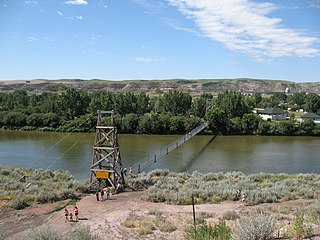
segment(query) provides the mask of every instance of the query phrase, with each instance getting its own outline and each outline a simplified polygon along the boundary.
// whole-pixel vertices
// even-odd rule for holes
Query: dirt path
[[[95,195],[86,196],[77,203],[79,210],[80,222],[69,222],[65,223],[63,210],[52,212],[54,208],[63,204],[62,202],[53,204],[41,205],[39,207],[16,211],[8,210],[0,212],[0,228],[3,228],[9,235],[9,239],[14,239],[20,236],[26,235],[29,228],[48,227],[59,230],[60,233],[67,233],[78,226],[85,225],[89,225],[92,232],[96,233],[104,239],[131,239],[183,239],[185,225],[192,222],[192,206],[166,205],[168,204],[146,202],[139,199],[141,192],[125,192],[120,194],[111,196],[111,199],[103,202],[97,202]],[[145,235],[141,235],[134,229],[126,228],[121,224],[124,220],[133,215],[142,217],[151,222],[154,216],[150,215],[151,211],[158,211],[168,220],[176,226],[178,229],[170,233],[161,232],[160,230],[154,230],[152,234]],[[209,214],[207,221],[212,222],[216,222],[227,212],[233,210],[239,214],[243,214],[246,212],[258,207],[267,209],[281,207],[281,204],[264,204],[257,206],[243,206],[238,202],[224,202],[220,204],[206,204],[196,205],[195,209],[197,213],[204,212]],[[281,203],[292,208],[301,207],[310,203],[310,201],[294,201]],[[73,206],[68,206],[69,211],[73,209]]]

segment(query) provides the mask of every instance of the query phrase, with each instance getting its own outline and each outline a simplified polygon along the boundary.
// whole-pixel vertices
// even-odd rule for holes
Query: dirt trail
[[[41,205],[35,208],[26,209],[18,211],[8,210],[0,212],[0,228],[3,228],[9,235],[9,239],[15,239],[20,236],[26,235],[29,228],[48,227],[59,230],[60,233],[66,233],[81,225],[89,225],[92,232],[96,233],[104,239],[130,239],[183,239],[185,225],[192,222],[192,206],[186,206],[170,205],[162,203],[156,203],[146,202],[139,199],[141,192],[125,192],[120,194],[110,196],[110,200],[102,202],[96,201],[95,195],[90,195],[83,198],[77,203],[79,210],[80,222],[65,222],[63,209],[59,211],[52,212],[54,208],[64,203],[62,202],[53,204]],[[140,235],[136,230],[124,227],[121,223],[131,215],[141,216],[152,221],[152,217],[149,211],[160,211],[164,217],[173,223],[178,229],[171,233],[165,233],[155,229],[152,234],[146,235]],[[258,207],[267,209],[280,207],[280,204],[264,204],[257,206],[243,206],[238,202],[224,202],[220,204],[206,204],[196,205],[195,209],[197,213],[204,212],[208,213],[212,215],[207,221],[212,222],[217,222],[226,212],[234,210],[239,214],[246,212]],[[287,206],[298,207],[302,207],[310,203],[310,201],[294,201],[283,203]],[[72,212],[73,206],[66,207]]]

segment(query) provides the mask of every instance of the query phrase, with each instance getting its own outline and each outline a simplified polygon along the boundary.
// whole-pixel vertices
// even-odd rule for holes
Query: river
[[[216,172],[241,171],[247,174],[261,172],[282,173],[320,173],[320,138],[314,137],[244,136],[219,136],[215,138],[211,136],[197,136],[192,139],[150,167],[147,171],[157,168],[166,168],[172,171],[186,171],[190,172],[197,171],[204,173],[212,171]],[[67,170],[79,180],[88,178],[94,138],[94,134],[76,133],[29,132],[17,131],[2,131],[0,133],[0,166],[7,166],[40,168],[61,169]],[[127,167],[151,153],[165,146],[179,137],[170,135],[135,135],[119,134],[119,142],[123,166]]]

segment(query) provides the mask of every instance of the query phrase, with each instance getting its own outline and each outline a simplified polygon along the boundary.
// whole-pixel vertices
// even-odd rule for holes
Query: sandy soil
[[[192,206],[166,205],[168,204],[146,202],[139,199],[141,192],[134,192],[128,191],[115,195],[111,196],[109,200],[102,202],[96,201],[95,195],[90,195],[83,198],[77,203],[80,220],[77,222],[69,222],[65,223],[64,214],[64,210],[54,211],[54,209],[66,203],[62,202],[51,204],[40,205],[36,207],[17,211],[7,209],[0,212],[0,228],[4,229],[8,235],[8,239],[15,239],[26,234],[30,228],[47,227],[58,230],[62,233],[66,233],[79,226],[84,225],[89,225],[92,232],[96,233],[104,239],[168,239],[184,239],[184,229],[186,225],[192,223]],[[210,213],[212,216],[206,220],[213,223],[218,221],[226,212],[234,210],[240,216],[258,208],[273,212],[282,213],[289,217],[289,221],[295,211],[310,204],[313,201],[305,200],[297,200],[276,204],[263,204],[256,206],[243,206],[238,202],[225,202],[218,204],[203,204],[194,206],[197,213],[203,212]],[[121,223],[131,215],[141,216],[150,222],[156,217],[149,212],[158,210],[162,212],[163,216],[174,224],[178,228],[174,232],[166,233],[159,230],[154,230],[152,234],[144,235],[139,235],[136,229],[125,228]],[[314,226],[317,234],[320,234],[320,226]],[[73,206],[66,207],[72,212]]]

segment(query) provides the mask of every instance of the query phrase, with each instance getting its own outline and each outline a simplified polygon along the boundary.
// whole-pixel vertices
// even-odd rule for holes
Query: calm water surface
[[[221,136],[214,138],[210,136],[197,136],[146,170],[158,168],[166,168],[172,171],[186,171],[190,172],[197,171],[205,173],[212,171],[241,171],[245,173],[267,172],[278,173],[282,172],[289,173],[320,173],[320,162],[319,158],[320,148],[320,138],[310,137],[278,137],[256,136]],[[89,175],[89,167],[92,155],[92,150],[94,139],[94,133],[87,135],[83,133],[58,133],[36,132],[4,131],[0,131],[0,166],[12,165],[18,167],[47,168],[68,170],[78,179],[86,179]],[[119,141],[123,165],[127,167],[178,138],[180,136],[137,135],[119,135]]]

